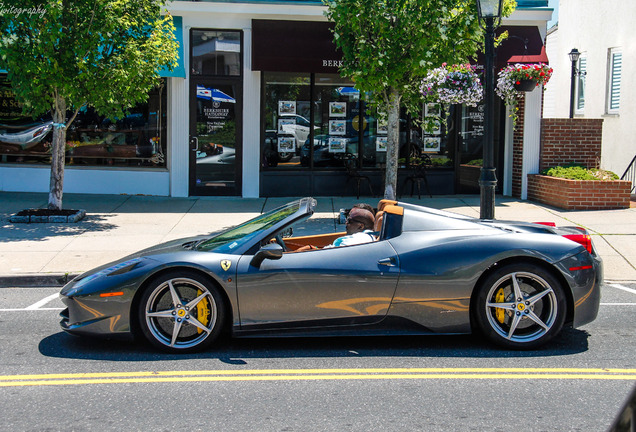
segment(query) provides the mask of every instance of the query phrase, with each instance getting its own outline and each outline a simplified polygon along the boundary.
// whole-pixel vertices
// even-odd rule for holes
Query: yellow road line
[[[565,379],[576,380],[636,380],[636,369],[572,368],[372,368],[368,369],[276,369],[254,370],[214,370],[192,371],[153,371],[57,374],[19,375],[0,376],[0,387],[40,386],[95,384],[143,383],[201,382],[324,380],[448,379],[490,379],[561,380]]]
[[[119,372],[80,373],[58,374],[0,375],[0,380],[56,379],[95,378],[142,377],[177,376],[190,376],[223,375],[308,374],[367,374],[388,373],[392,374],[401,373],[497,373],[501,374],[516,373],[536,374],[551,373],[571,373],[576,374],[580,373],[595,374],[636,374],[636,369],[596,368],[352,368],[347,369],[269,369],[247,370],[203,370],[181,371],[153,371]]]

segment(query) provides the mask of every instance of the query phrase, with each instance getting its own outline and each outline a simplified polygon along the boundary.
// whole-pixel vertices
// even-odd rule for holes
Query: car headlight
[[[73,292],[80,288],[89,282],[94,280],[103,276],[111,276],[123,274],[128,272],[134,269],[139,266],[143,259],[138,257],[119,263],[78,280],[73,286]]]

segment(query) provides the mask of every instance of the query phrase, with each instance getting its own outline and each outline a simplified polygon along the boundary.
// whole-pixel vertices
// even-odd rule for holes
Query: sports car
[[[375,240],[353,246],[322,248],[344,233],[310,233],[317,201],[303,197],[239,225],[217,233],[165,243],[82,274],[62,288],[61,297],[67,308],[61,313],[61,327],[70,334],[115,337],[142,337],[159,349],[174,352],[191,352],[209,347],[223,331],[237,337],[451,334],[480,333],[493,342],[510,349],[534,349],[552,339],[566,326],[581,326],[594,320],[599,309],[602,263],[586,230],[576,227],[557,227],[547,224],[483,220],[397,201],[381,200],[377,208]]]

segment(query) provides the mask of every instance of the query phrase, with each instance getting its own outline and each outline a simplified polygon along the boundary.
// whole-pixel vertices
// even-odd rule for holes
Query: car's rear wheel
[[[223,298],[213,284],[202,275],[189,271],[174,271],[163,275],[156,279],[146,287],[139,304],[138,314],[140,327],[144,336],[153,346],[169,352],[193,352],[202,350],[210,346],[219,335],[224,324],[225,318],[225,306]]]
[[[294,154],[293,152],[280,152],[278,153],[280,160],[280,162],[287,162],[293,158]]]
[[[507,348],[524,349],[533,349],[547,342],[560,332],[563,326],[566,312],[566,298],[560,282],[551,274],[540,266],[531,263],[506,265],[489,275],[480,286],[475,303],[474,317],[482,333],[492,341]]]

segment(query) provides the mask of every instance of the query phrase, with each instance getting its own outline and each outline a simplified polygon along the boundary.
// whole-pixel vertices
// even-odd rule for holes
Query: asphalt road
[[[583,431],[606,431],[636,382],[636,282],[604,285],[599,319],[581,329],[564,331],[558,339],[543,350],[524,352],[502,351],[473,336],[459,336],[230,340],[203,354],[177,356],[156,353],[142,344],[80,339],[62,333],[57,320],[61,302],[56,298],[57,288],[0,288],[0,430],[43,431],[125,430],[278,431]]]

